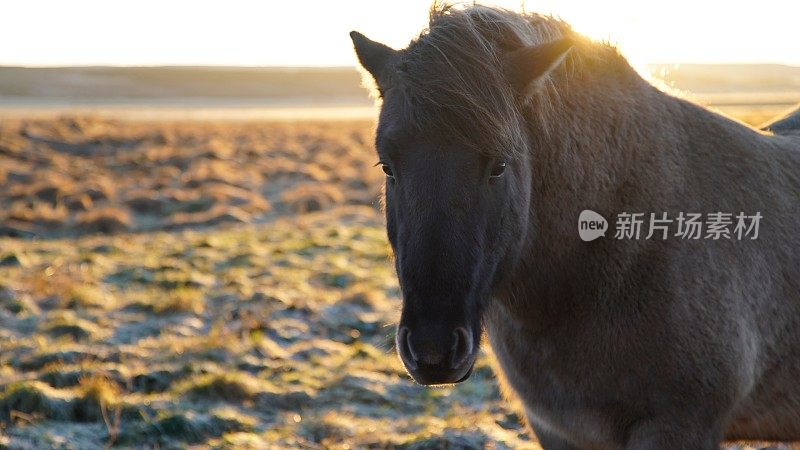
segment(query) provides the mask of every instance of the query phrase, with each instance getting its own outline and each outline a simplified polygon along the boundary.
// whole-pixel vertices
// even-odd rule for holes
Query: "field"
[[[238,448],[459,447],[523,447],[528,442],[516,416],[503,406],[486,360],[481,361],[471,383],[447,389],[426,389],[412,384],[392,350],[392,342],[399,301],[378,204],[382,175],[373,165],[371,123],[266,124],[142,123],[88,118],[6,121],[0,128],[0,234],[0,420],[4,445],[14,448],[101,448],[110,444],[122,447],[179,448],[189,445]]]
[[[485,351],[469,381],[453,387],[430,389],[414,385],[393,352],[393,334],[401,303],[380,213],[381,171],[373,166],[372,122],[251,122],[145,121],[71,116],[58,118],[10,119],[0,122],[0,447],[19,449],[172,448],[392,448],[415,449],[464,448],[538,448],[506,401],[502,400]],[[754,111],[742,119],[755,123],[767,118]]]

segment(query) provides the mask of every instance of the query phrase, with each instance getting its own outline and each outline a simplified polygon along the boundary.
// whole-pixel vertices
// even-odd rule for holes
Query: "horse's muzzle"
[[[407,326],[400,326],[397,336],[397,347],[399,355],[409,373],[416,382],[423,385],[433,385],[459,383],[465,380],[470,376],[475,360],[475,347],[472,333],[464,327],[457,327],[452,333],[452,338],[448,341],[417,338]],[[420,331],[420,336],[425,333]]]

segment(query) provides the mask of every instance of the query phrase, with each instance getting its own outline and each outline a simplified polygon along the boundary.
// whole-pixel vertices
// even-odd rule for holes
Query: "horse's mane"
[[[524,124],[520,119],[519,95],[507,81],[502,64],[503,55],[508,51],[525,46],[540,44],[568,36],[577,43],[566,62],[553,76],[568,79],[589,60],[604,59],[625,61],[614,48],[604,44],[595,43],[573,32],[567,23],[553,17],[530,13],[523,14],[499,8],[477,5],[465,6],[434,3],[430,12],[429,26],[400,53],[390,84],[394,94],[403,100],[405,118],[418,128],[449,132],[451,137],[492,156],[508,152],[512,154],[522,150],[514,147],[523,142]],[[545,104],[558,98],[551,79],[543,82],[541,99],[546,99]],[[592,47],[588,51],[576,47]]]

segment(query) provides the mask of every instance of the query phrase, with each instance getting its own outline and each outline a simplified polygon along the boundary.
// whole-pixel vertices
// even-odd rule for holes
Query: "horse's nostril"
[[[412,332],[408,331],[405,338],[406,344],[408,348],[409,353],[411,357],[415,362],[419,361],[419,357],[417,355],[414,351],[411,340],[411,333]]]
[[[451,358],[450,362],[451,368],[457,368],[461,366],[471,354],[473,349],[473,340],[471,334],[463,327],[459,327],[453,332],[455,340],[451,350]]]
[[[401,327],[399,331],[398,330],[397,343],[401,357],[408,368],[414,371],[418,366],[418,358],[413,349],[410,339],[411,333],[408,327]]]
[[[447,339],[445,334],[434,340],[432,335],[427,340],[419,338],[425,335],[425,330],[419,330],[420,334],[414,333],[406,326],[402,326],[397,330],[396,343],[399,355],[408,370],[413,371],[446,371],[463,368],[474,352],[474,346],[473,337],[466,327],[458,327],[451,331],[451,339]]]

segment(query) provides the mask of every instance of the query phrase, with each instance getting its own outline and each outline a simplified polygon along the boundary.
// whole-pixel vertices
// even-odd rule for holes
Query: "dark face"
[[[501,27],[503,20],[466,11],[434,14],[427,32],[400,52],[354,31],[350,33],[359,62],[372,77],[383,99],[377,138],[378,156],[387,174],[385,198],[388,236],[396,257],[396,268],[403,296],[403,309],[397,335],[398,353],[412,377],[422,385],[460,382],[468,377],[478,352],[482,326],[482,315],[492,295],[499,293],[527,243],[531,197],[530,135],[522,135],[530,124],[523,115],[527,101],[566,57],[574,43],[569,36],[537,45],[523,46],[514,29]],[[502,144],[476,145],[480,142],[509,141],[510,148],[492,148]],[[476,32],[475,23],[490,21]],[[414,132],[421,127],[429,131]]]
[[[408,371],[417,382],[426,385],[460,382],[469,377],[478,351],[482,327],[482,313],[493,293],[513,266],[527,231],[529,211],[531,176],[528,161],[499,156],[491,157],[486,154],[514,154],[497,149],[483,153],[447,138],[447,129],[422,135],[400,120],[396,110],[402,102],[393,100],[391,93],[386,93],[377,135],[377,150],[387,176],[385,198],[388,237],[394,251],[397,272],[403,296],[403,308],[396,343],[399,355]]]

